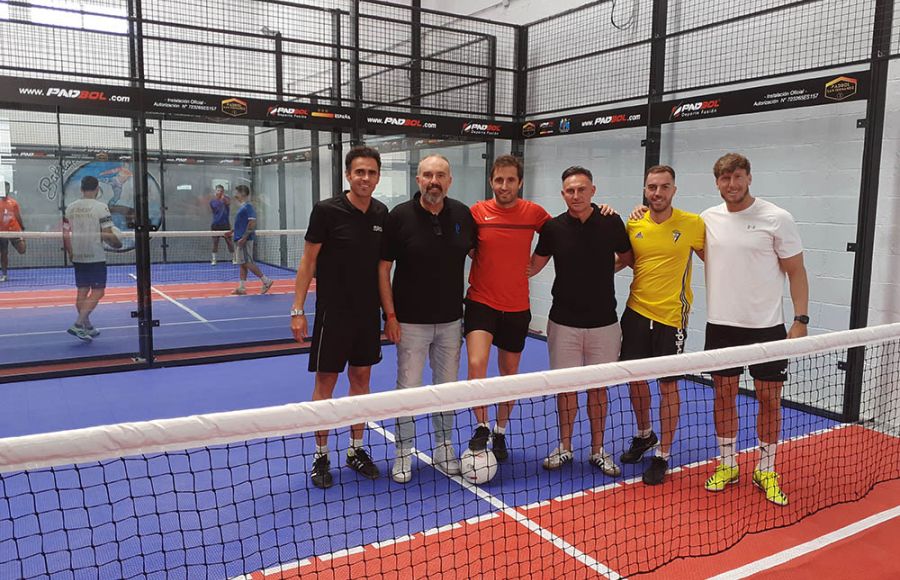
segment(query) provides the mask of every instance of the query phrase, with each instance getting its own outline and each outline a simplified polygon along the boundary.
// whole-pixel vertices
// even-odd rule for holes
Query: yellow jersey
[[[626,226],[634,254],[634,274],[627,306],[636,312],[654,321],[677,328],[686,328],[693,297],[691,286],[692,258],[693,252],[704,249],[705,237],[705,226],[699,215],[673,208],[673,213],[665,222],[658,224],[652,220],[648,211],[641,220],[629,220]]]

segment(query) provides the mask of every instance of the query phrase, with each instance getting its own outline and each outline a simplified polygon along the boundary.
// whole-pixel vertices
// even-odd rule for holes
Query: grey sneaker
[[[410,481],[412,476],[412,453],[408,450],[399,450],[398,448],[396,458],[391,471],[391,475],[393,480],[399,483],[406,483]]]
[[[456,455],[455,449],[453,445],[450,441],[445,441],[435,446],[433,461],[435,467],[441,471],[449,475],[457,475],[461,473],[460,463]]]
[[[246,295],[246,289],[239,287],[234,289],[231,293],[233,295]]]
[[[80,326],[74,324],[66,331],[70,334],[74,336],[80,340],[84,342],[91,342],[92,338],[85,329]]]
[[[605,452],[598,453],[591,455],[589,462],[596,467],[598,467],[606,476],[615,477],[621,475],[621,468],[615,464],[611,456]]]
[[[92,339],[97,337],[101,334],[99,330],[92,326],[87,326],[83,327],[85,331]]]
[[[559,469],[565,465],[571,463],[573,459],[572,451],[563,449],[561,445],[552,451],[549,455],[543,462],[543,468],[549,470],[555,470]]]
[[[268,282],[263,282],[262,287],[260,293],[262,295],[266,294],[270,289],[274,283],[274,280],[270,279],[269,278]]]

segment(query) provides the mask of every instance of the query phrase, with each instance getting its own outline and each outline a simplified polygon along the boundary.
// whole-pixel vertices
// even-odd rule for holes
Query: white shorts
[[[605,363],[618,361],[621,347],[621,330],[618,322],[606,326],[594,328],[578,328],[557,324],[552,321],[548,321],[547,330],[550,365],[551,369],[558,369]]]

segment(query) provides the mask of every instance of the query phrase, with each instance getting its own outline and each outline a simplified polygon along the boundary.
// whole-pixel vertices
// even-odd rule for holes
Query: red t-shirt
[[[0,199],[0,231],[21,231],[22,227],[19,221],[20,212],[18,203],[13,199],[6,197]]]
[[[529,263],[533,237],[551,217],[542,207],[530,201],[520,200],[510,208],[500,207],[492,200],[476,202],[470,210],[477,226],[477,244],[469,278],[468,298],[503,312],[518,312],[530,309],[528,279],[526,272]]]

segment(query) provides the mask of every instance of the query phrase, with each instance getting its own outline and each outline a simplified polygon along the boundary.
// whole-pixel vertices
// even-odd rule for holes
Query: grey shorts
[[[255,262],[253,258],[253,251],[255,240],[248,240],[242,248],[235,240],[235,247],[233,257],[233,264],[237,265],[246,264],[254,264]]]
[[[618,322],[606,326],[594,328],[577,328],[557,324],[552,321],[548,321],[547,331],[550,365],[551,369],[558,369],[605,363],[618,361],[621,347],[621,330]]]

